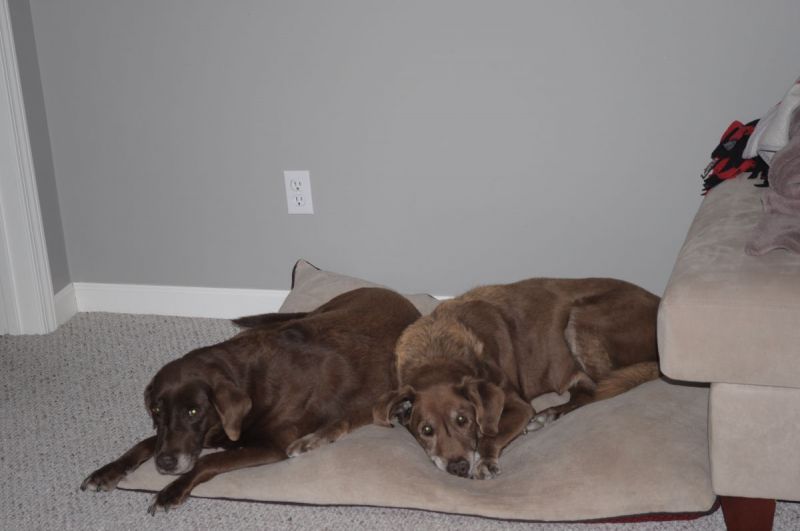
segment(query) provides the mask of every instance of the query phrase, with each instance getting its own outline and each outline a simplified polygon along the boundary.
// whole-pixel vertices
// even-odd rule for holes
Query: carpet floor
[[[382,529],[467,530],[612,530],[619,531],[724,530],[721,510],[692,521],[650,522],[619,524],[534,523],[507,521],[412,510],[342,506],[332,507],[244,502],[191,498],[177,510],[151,517],[146,513],[152,494],[119,490],[109,493],[81,492],[78,485],[91,471],[114,458],[153,430],[142,403],[143,389],[154,373],[166,362],[198,346],[207,345],[227,338],[236,330],[229,322],[221,320],[95,313],[80,313],[52,334],[40,336],[0,336],[0,419],[2,447],[0,454],[0,529],[16,530],[41,529],[162,529],[172,531],[207,529],[317,529],[378,530]],[[775,530],[800,529],[800,504],[781,502],[776,510]]]

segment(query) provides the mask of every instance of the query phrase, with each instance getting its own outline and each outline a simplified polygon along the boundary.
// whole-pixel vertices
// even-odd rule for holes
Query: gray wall
[[[30,0],[72,281],[287,289],[291,265],[300,256],[329,269],[373,279],[403,290],[454,294],[480,283],[508,281],[531,276],[616,276],[661,292],[700,198],[700,174],[723,129],[734,119],[755,119],[779,99],[798,74],[800,2],[594,0],[575,1],[351,0],[324,1]],[[281,172],[285,169],[310,169],[316,215],[288,216]]]
[[[9,0],[9,6],[25,109],[38,192],[54,292],[59,291],[70,283],[70,277],[53,164],[39,69],[36,46],[28,0]]]

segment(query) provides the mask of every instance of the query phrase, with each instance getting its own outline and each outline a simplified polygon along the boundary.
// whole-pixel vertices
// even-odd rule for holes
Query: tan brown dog
[[[408,300],[398,294],[382,288],[361,288],[339,296],[310,313],[260,315],[235,320],[236,325],[251,328],[222,343],[193,351],[161,368],[145,391],[145,404],[157,430],[155,435],[140,441],[121,457],[93,472],[80,486],[85,490],[112,490],[123,477],[154,455],[158,472],[179,476],[155,496],[150,513],[180,505],[196,485],[226,471],[280,461],[326,444],[371,421],[373,404],[380,396],[397,386],[393,349],[402,330],[421,315]],[[202,448],[222,447],[226,450],[201,456]]]
[[[400,337],[396,350],[399,388],[383,396],[373,409],[375,423],[388,426],[395,416],[408,428],[438,467],[458,476],[479,479],[492,478],[500,472],[497,460],[503,448],[524,431],[536,412],[535,428],[584,404],[617,395],[645,381],[657,378],[656,313],[660,298],[634,285],[614,279],[530,279],[511,284],[479,287],[438,306],[433,313],[412,324]],[[537,413],[529,403],[542,393],[571,391],[569,403]]]

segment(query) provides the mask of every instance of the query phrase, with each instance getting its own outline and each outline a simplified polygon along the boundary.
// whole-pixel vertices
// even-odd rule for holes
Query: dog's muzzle
[[[165,453],[157,456],[155,460],[155,464],[158,472],[162,474],[179,475],[189,471],[194,465],[194,460],[189,456],[183,453],[175,455]]]

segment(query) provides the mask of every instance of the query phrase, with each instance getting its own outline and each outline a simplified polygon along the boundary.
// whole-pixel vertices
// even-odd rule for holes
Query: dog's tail
[[[247,316],[242,317],[232,320],[235,325],[244,328],[253,328],[282,323],[295,319],[301,318],[307,315],[307,312],[301,312],[299,313],[271,313]]]
[[[613,370],[604,378],[599,381],[595,390],[595,396],[597,400],[607,399],[620,394],[646,382],[658,378],[660,373],[658,362],[652,361],[647,362],[641,362]]]

